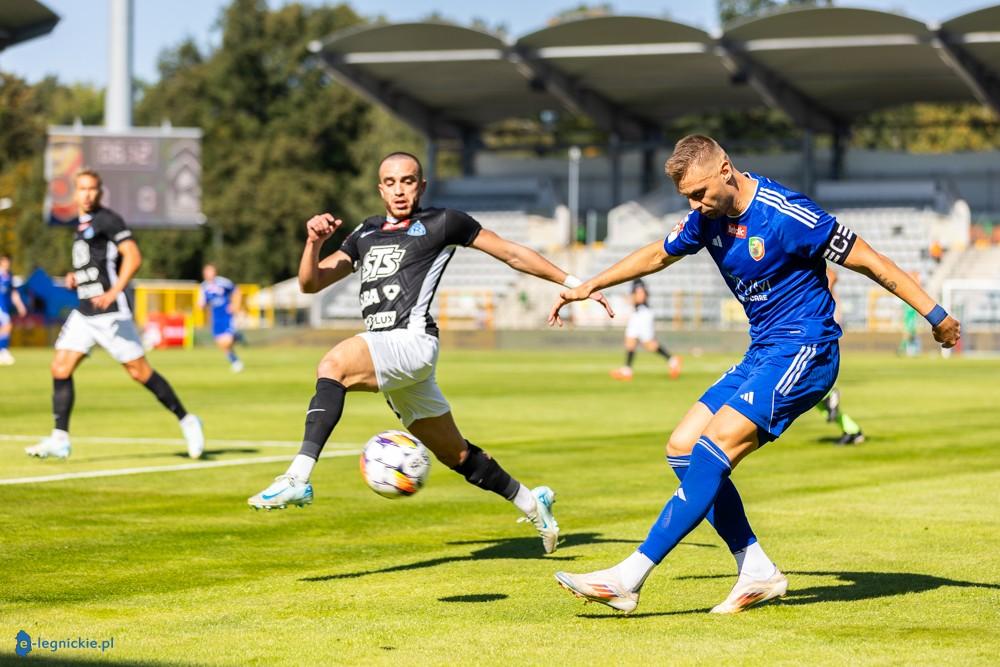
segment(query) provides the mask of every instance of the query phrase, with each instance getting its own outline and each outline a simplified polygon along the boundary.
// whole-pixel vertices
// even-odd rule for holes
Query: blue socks
[[[706,436],[701,436],[691,454],[689,467],[680,486],[666,505],[644,541],[638,549],[653,562],[657,564],[704,518],[712,507],[722,484],[731,472],[731,466],[726,453]]]
[[[758,541],[749,523],[738,491],[730,478],[726,476],[721,484],[713,505],[709,510],[706,516],[707,521],[712,525],[734,554]],[[679,480],[683,482],[690,463],[691,455],[683,456],[668,456],[667,460]]]
[[[231,349],[227,352],[227,358],[230,363],[234,363],[239,360],[235,352]]]
[[[9,335],[4,335],[0,334],[0,350],[8,349],[9,345],[10,337]]]

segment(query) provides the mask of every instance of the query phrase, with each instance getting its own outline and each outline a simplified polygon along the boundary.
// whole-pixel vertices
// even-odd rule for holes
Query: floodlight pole
[[[109,78],[105,98],[105,126],[109,131],[120,132],[128,130],[132,125],[132,102],[133,4],[132,0],[109,0]]]

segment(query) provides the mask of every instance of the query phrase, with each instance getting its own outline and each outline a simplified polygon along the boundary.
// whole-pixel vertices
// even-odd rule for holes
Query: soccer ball
[[[362,476],[370,488],[382,497],[393,498],[413,495],[424,485],[430,470],[431,460],[428,450],[416,437],[403,431],[391,430],[377,434],[367,442],[360,457],[360,468]]]

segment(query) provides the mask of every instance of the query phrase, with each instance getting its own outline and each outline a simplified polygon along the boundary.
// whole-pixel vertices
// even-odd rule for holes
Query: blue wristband
[[[948,313],[940,305],[936,305],[925,317],[932,327],[935,327],[948,317]]]

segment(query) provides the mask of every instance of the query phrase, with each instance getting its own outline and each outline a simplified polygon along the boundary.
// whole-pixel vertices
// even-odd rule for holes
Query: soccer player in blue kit
[[[0,255],[0,365],[12,365],[15,361],[9,350],[9,344],[12,327],[12,323],[10,306],[13,305],[17,310],[19,316],[24,317],[27,312],[18,292],[13,285],[13,277],[10,270],[11,264],[10,258],[6,255]]]
[[[243,364],[234,351],[234,346],[237,335],[233,318],[241,306],[241,293],[237,286],[229,279],[218,275],[216,267],[212,264],[206,264],[203,268],[203,281],[199,287],[198,308],[210,307],[212,334],[217,346],[226,353],[232,371],[237,374],[243,370]]]
[[[921,313],[932,324],[935,341],[950,349],[960,338],[960,326],[909,275],[808,198],[760,175],[738,172],[721,146],[708,136],[692,135],[679,140],[665,170],[692,209],[663,241],[645,246],[576,288],[564,291],[550,314],[550,324],[561,324],[557,311],[567,303],[587,298],[590,293],[661,270],[705,247],[749,317],[751,345],[742,361],[725,372],[693,405],[669,437],[667,459],[681,483],[636,551],[612,568],[584,574],[556,573],[558,583],[575,595],[628,613],[636,608],[643,583],[656,565],[703,519],[708,518],[734,555],[738,572],[737,582],[727,599],[712,609],[712,613],[734,613],[786,593],[788,580],[765,554],[748,522],[739,494],[729,475],[746,455],[780,436],[798,416],[812,409],[834,385],[839,367],[839,329],[826,277],[827,259],[867,276]]]

